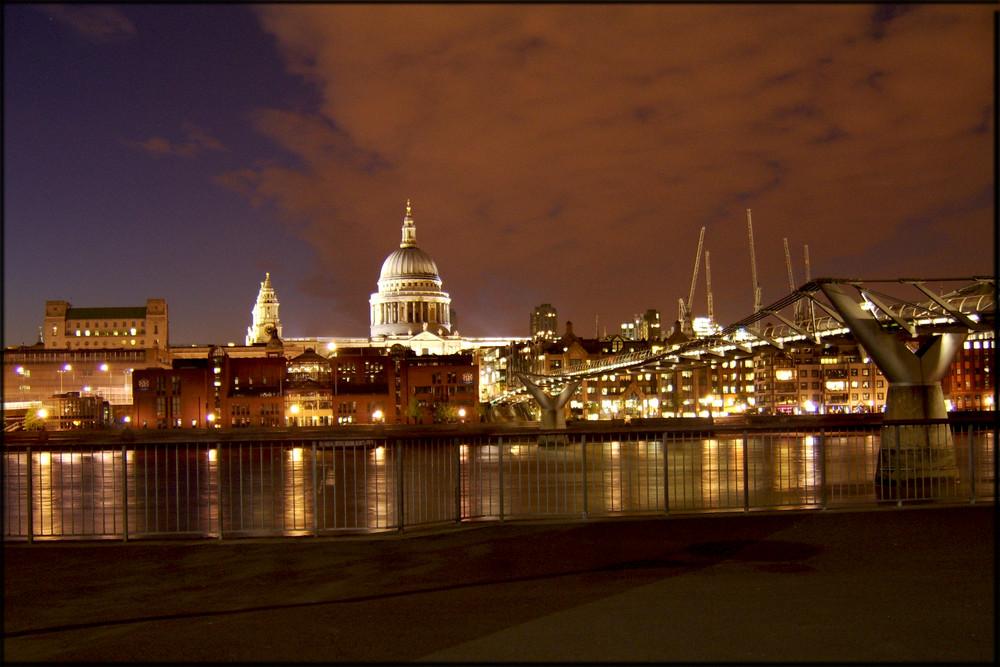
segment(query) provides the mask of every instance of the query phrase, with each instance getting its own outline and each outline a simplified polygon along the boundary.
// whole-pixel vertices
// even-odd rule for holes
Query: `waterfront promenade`
[[[988,504],[829,511],[793,511],[577,521],[491,522],[379,535],[189,541],[4,543],[4,662],[410,662],[776,662],[901,662],[992,663],[996,655],[995,504]]]

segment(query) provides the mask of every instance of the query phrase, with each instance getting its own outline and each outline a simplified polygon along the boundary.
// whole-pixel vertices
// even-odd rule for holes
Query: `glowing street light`
[[[462,407],[458,409],[458,414],[460,421],[464,423],[466,415],[466,408]]]
[[[384,417],[384,413],[381,409],[377,409],[373,412],[372,417],[373,423],[378,423],[382,421]]]
[[[60,393],[64,393],[63,382],[63,377],[64,373],[72,370],[72,366],[68,363],[63,366],[62,370],[61,368],[56,371],[59,373],[60,381]]]

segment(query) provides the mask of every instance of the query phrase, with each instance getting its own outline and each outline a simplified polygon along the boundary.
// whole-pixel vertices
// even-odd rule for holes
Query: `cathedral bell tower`
[[[252,310],[252,325],[247,329],[246,345],[263,344],[268,343],[272,336],[276,336],[280,339],[282,335],[282,327],[278,314],[279,302],[278,302],[270,281],[270,274],[266,273],[264,282],[260,283],[260,289],[254,306]]]

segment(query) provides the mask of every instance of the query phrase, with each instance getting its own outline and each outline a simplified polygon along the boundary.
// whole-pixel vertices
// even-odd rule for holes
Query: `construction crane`
[[[804,244],[804,251],[805,279],[807,283],[811,281],[809,253],[809,248],[807,244]],[[814,323],[815,321],[815,306],[813,300],[809,299],[810,321]]]
[[[796,287],[793,274],[787,237],[783,238],[785,262],[789,284],[790,292],[794,292]],[[799,323],[801,319],[801,301],[796,301],[794,305],[794,320]]]
[[[747,212],[747,221],[750,253],[753,291],[754,295],[754,314],[762,308],[761,295],[761,290],[759,285],[756,265],[751,215],[751,211],[748,207]]]
[[[706,290],[707,288],[707,307],[708,311],[707,315],[710,323],[714,323],[714,310],[713,297],[711,287],[710,264],[710,253],[706,249],[705,254]]]
[[[687,303],[682,299],[679,300],[679,304],[681,328],[683,332],[689,334],[693,333],[693,301],[701,254],[703,246],[705,227],[702,227],[700,231],[698,245],[695,257],[695,263]]]

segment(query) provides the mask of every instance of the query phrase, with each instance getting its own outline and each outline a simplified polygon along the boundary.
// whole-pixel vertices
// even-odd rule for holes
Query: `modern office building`
[[[533,340],[554,340],[558,335],[558,317],[556,308],[547,302],[535,307],[530,317],[530,338]]]

